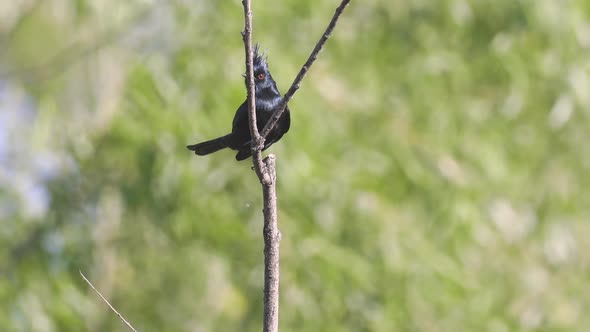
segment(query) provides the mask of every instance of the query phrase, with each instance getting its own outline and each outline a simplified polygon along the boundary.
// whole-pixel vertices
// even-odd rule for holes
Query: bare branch
[[[320,51],[321,51],[336,25],[339,18],[346,6],[349,4],[350,0],[342,0],[341,4],[337,8],[334,15],[324,33],[317,43],[314,49],[294,80],[290,88],[284,96],[280,105],[274,113],[261,132],[262,138],[266,138],[269,133],[279,120],[288,103],[299,88],[301,82],[316,59]]]
[[[119,318],[131,331],[137,332],[137,330],[119,313],[106,299],[93,285],[85,276],[80,270],[79,272],[82,277],[86,282],[98,295],[109,307]]]
[[[269,154],[264,160],[266,170],[271,181],[268,186],[263,185],[264,223],[263,233],[264,241],[264,262],[265,266],[264,275],[264,311],[263,332],[278,332],[279,304],[279,277],[280,273],[279,262],[280,262],[279,247],[281,235],[278,226],[277,207],[275,158],[274,154]]]

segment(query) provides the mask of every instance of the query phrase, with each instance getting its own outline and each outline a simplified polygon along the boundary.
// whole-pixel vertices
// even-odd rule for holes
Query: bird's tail
[[[207,141],[192,145],[187,146],[188,149],[194,151],[198,155],[207,155],[227,147],[225,142],[226,136],[223,136],[218,138]]]

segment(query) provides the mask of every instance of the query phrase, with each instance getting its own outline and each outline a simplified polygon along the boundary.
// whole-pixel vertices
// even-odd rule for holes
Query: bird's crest
[[[265,71],[268,71],[267,59],[266,55],[266,51],[262,52],[262,54],[259,54],[259,45],[260,44],[256,43],[253,56],[254,56],[253,62],[254,70],[255,71],[262,69]]]

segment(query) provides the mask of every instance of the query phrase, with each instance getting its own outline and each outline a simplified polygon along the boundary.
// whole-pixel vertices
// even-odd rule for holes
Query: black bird
[[[196,144],[187,146],[188,149],[193,151],[198,155],[206,155],[215,152],[224,148],[229,148],[233,150],[237,150],[236,159],[238,161],[246,159],[251,156],[251,137],[249,127],[247,98],[237,110],[233,119],[232,132],[226,135],[211,140]],[[259,46],[257,43],[254,50],[253,66],[255,86],[255,101],[258,131],[261,131],[281,102],[282,97],[268,69],[267,60],[263,54],[259,55]],[[264,143],[263,150],[265,150],[280,139],[290,129],[290,113],[287,107],[274,127],[267,136]]]

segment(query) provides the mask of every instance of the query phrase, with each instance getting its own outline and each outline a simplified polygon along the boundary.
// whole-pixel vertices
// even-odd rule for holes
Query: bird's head
[[[257,95],[265,90],[273,90],[273,92],[277,90],[276,85],[273,79],[268,68],[267,59],[265,52],[260,53],[260,47],[258,43],[254,46],[253,62],[254,82]],[[242,76],[246,77],[246,73]],[[247,78],[246,83],[247,85]]]

